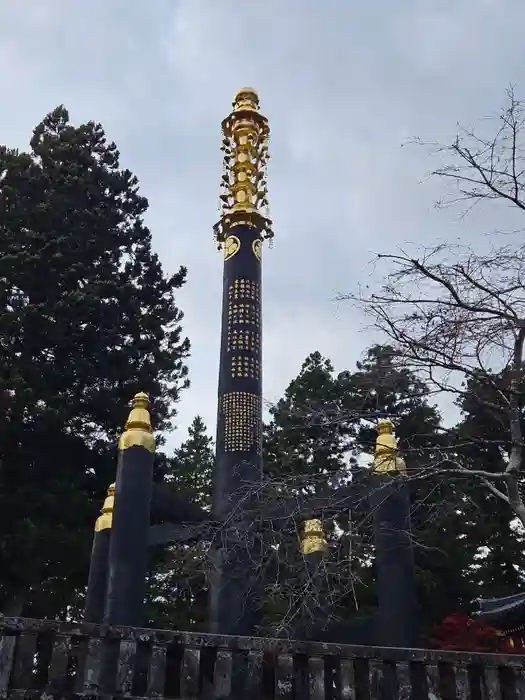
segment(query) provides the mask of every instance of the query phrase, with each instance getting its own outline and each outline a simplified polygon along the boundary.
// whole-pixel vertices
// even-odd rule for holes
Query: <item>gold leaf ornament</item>
[[[224,257],[225,261],[230,259],[237,253],[240,248],[240,240],[237,236],[231,235],[226,238],[224,242]]]
[[[253,241],[252,245],[252,249],[255,256],[261,263],[262,259],[262,239],[258,238]]]

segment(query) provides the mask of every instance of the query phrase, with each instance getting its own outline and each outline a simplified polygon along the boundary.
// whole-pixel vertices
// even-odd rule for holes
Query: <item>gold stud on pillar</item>
[[[143,607],[147,566],[153,467],[155,444],[151,424],[148,395],[142,392],[133,397],[131,410],[118,446],[119,452],[109,555],[109,579],[105,621],[110,624],[140,626],[143,622]]]
[[[100,515],[96,521],[92,548],[84,614],[84,622],[100,623],[103,621],[105,607],[107,588],[108,561],[114,503],[115,486],[113,482],[109,487]]]

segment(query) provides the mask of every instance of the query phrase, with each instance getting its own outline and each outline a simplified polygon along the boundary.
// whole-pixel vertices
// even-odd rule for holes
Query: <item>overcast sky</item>
[[[221,166],[220,121],[229,112],[234,91],[245,85],[256,87],[272,130],[269,192],[276,236],[273,249],[264,252],[264,393],[268,402],[278,399],[308,353],[317,349],[332,359],[338,370],[351,369],[371,339],[358,313],[332,301],[337,292],[351,291],[367,277],[374,252],[389,251],[406,242],[477,236],[480,222],[462,221],[454,214],[436,212],[431,205],[439,193],[438,183],[421,182],[433,162],[424,149],[400,147],[411,136],[448,141],[454,134],[457,120],[468,125],[500,109],[507,85],[518,82],[525,69],[525,6],[516,0],[188,0],[0,0],[0,142],[26,148],[32,128],[56,105],[64,103],[74,121],[99,120],[122,151],[122,164],[135,172],[151,205],[147,220],[164,267],[170,273],[183,264],[189,268],[188,282],[178,299],[185,314],[184,330],[192,342],[191,386],[179,403],[179,430],[168,440],[171,446],[182,440],[194,415],[201,414],[214,434],[219,343],[222,260],[212,241],[212,225],[216,221]]]

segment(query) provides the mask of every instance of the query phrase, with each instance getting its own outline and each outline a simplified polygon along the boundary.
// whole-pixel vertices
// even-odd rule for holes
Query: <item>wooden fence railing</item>
[[[133,628],[110,628],[94,625],[0,617],[0,698],[67,698],[72,696],[174,698],[213,700],[224,698],[243,700],[409,700],[525,700],[524,656],[511,656],[364,647],[255,638],[238,638]]]

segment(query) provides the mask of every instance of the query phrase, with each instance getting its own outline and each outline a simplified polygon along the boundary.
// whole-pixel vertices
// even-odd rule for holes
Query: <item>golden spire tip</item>
[[[257,91],[252,88],[246,87],[240,89],[236,92],[232,106],[233,106],[234,110],[245,109],[249,109],[258,110],[259,106],[259,97]]]
[[[219,248],[223,247],[231,229],[239,225],[246,225],[258,230],[261,240],[273,238],[272,222],[269,216],[269,208],[267,184],[267,173],[269,128],[268,121],[259,111],[259,97],[257,91],[249,87],[243,87],[235,93],[232,112],[222,121],[222,144],[221,149],[224,153],[221,186],[222,191],[219,198],[221,216],[214,228],[214,236]],[[260,258],[254,249],[254,254]]]
[[[237,90],[235,97],[236,98],[245,93],[249,93],[253,95],[258,101],[258,93],[254,88],[250,87],[244,87]]]
[[[149,396],[144,392],[139,392],[133,397],[131,404],[132,407],[125,425],[125,430],[134,429],[144,430],[148,432],[152,432],[151,422],[149,412]]]
[[[389,419],[379,419],[376,426],[378,434],[376,441],[375,458],[374,457],[373,471],[381,473],[394,472],[406,473],[406,466],[403,458],[400,457],[398,451],[398,442],[394,434],[394,423]]]
[[[108,488],[106,497],[101,510],[101,514],[97,519],[95,525],[95,533],[112,527],[112,518],[114,506],[114,500],[116,483],[112,483]]]
[[[155,450],[155,444],[149,410],[149,396],[144,392],[139,392],[134,397],[131,403],[132,407],[125,425],[125,430],[121,436],[119,442],[119,449],[122,450],[132,446],[142,446],[152,452]]]

